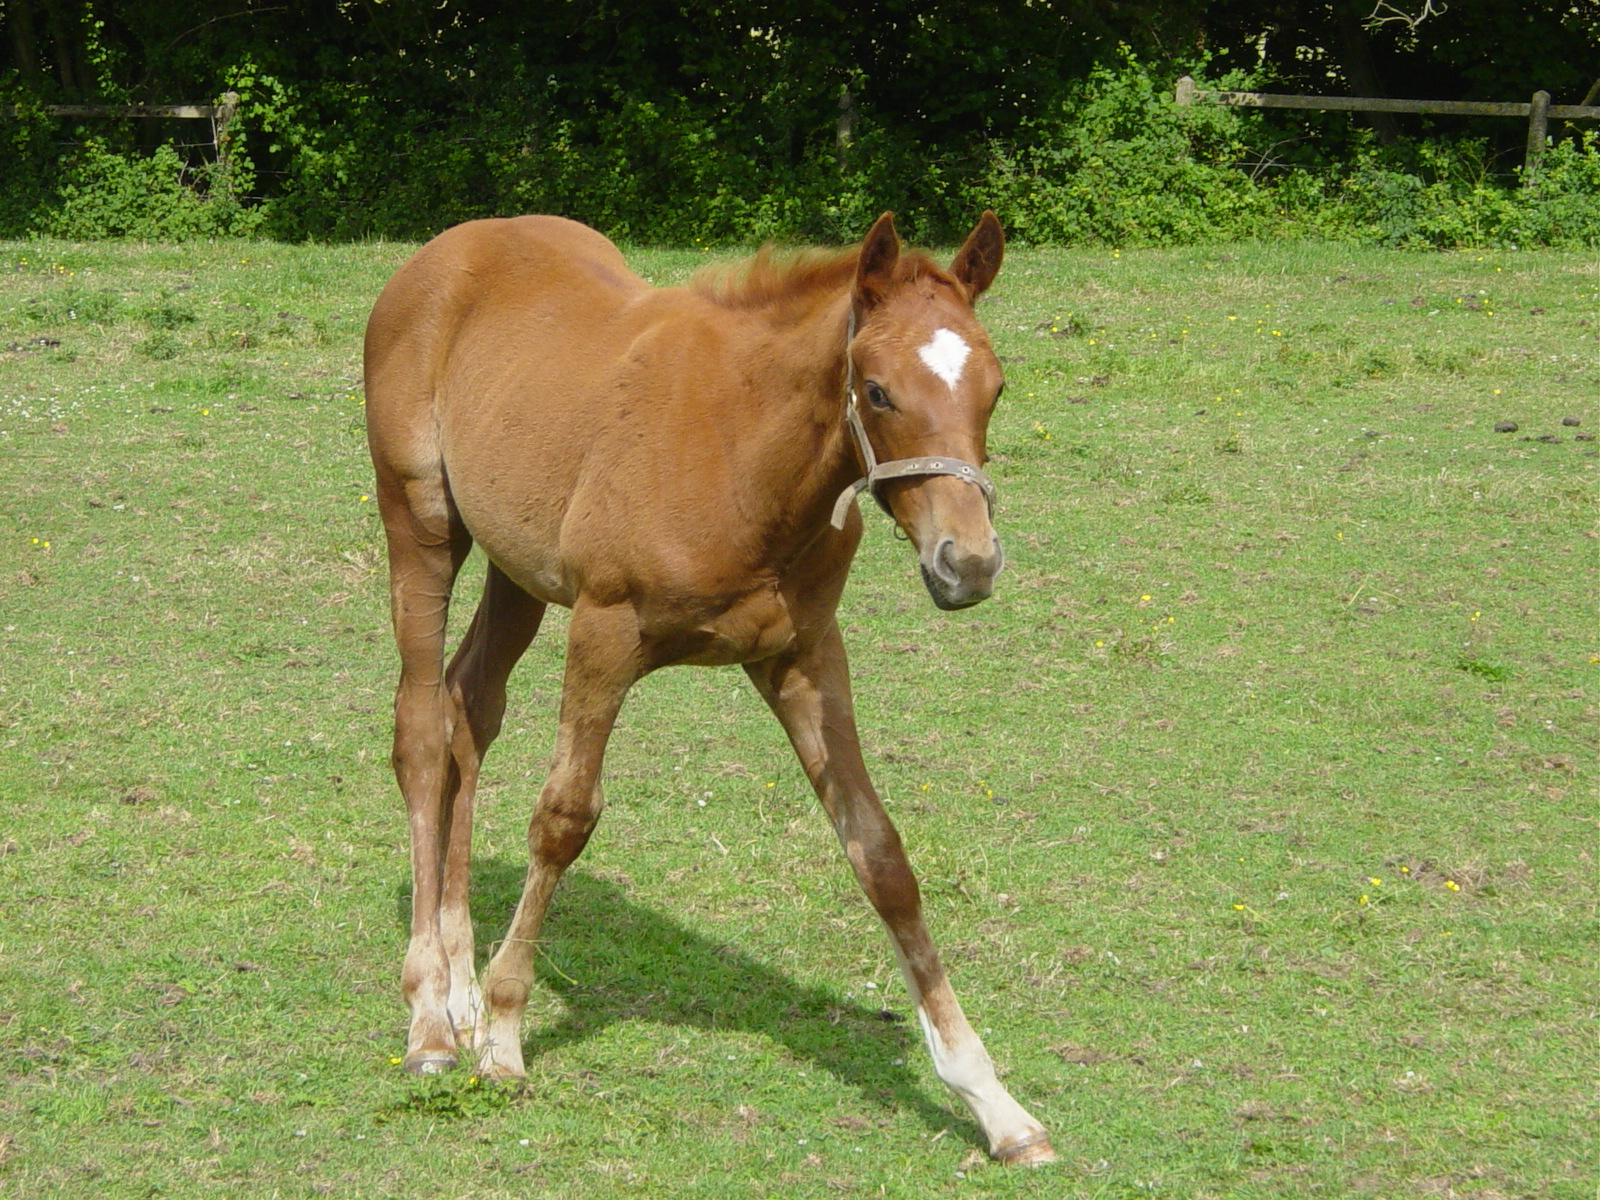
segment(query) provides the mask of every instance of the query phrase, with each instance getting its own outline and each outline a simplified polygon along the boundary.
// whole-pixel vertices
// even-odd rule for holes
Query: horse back
[[[548,215],[474,221],[456,226],[430,241],[401,267],[380,294],[368,323],[364,352],[369,421],[383,436],[393,426],[426,419],[415,408],[431,409],[447,381],[446,374],[461,351],[492,345],[497,358],[519,359],[516,349],[541,340],[540,352],[558,351],[557,338],[582,336],[584,323],[600,323],[649,286],[629,269],[617,248],[599,233],[573,221]]]

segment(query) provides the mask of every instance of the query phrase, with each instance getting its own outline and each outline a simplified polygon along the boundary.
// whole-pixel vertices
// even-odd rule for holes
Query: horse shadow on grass
[[[805,986],[729,944],[692,932],[661,911],[630,901],[624,888],[574,867],[563,876],[546,916],[535,967],[540,984],[563,1001],[564,1012],[542,1019],[531,1011],[523,1027],[523,1049],[529,1066],[542,1056],[591,1039],[613,1023],[637,1019],[710,1031],[734,1029],[770,1038],[857,1091],[868,1104],[914,1113],[931,1132],[952,1129],[976,1145],[984,1141],[980,1129],[965,1115],[934,1101],[906,1064],[923,1050],[914,1014],[855,1003],[835,991]],[[489,857],[473,863],[472,896],[479,947],[488,948],[504,933],[523,887],[525,865]],[[409,880],[396,897],[401,926],[410,926]]]

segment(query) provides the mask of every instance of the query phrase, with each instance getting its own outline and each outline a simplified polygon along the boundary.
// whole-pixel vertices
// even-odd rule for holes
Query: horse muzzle
[[[1003,568],[1005,559],[999,539],[991,534],[987,546],[962,545],[954,537],[944,536],[936,539],[930,549],[919,555],[919,564],[924,583],[936,607],[948,611],[971,607],[992,595],[995,579]]]

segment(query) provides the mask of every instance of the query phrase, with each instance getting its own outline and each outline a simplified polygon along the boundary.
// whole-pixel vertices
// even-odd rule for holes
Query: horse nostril
[[[936,549],[934,557],[935,571],[949,582],[959,582],[960,574],[954,559],[954,543],[952,538],[946,538],[941,541]]]

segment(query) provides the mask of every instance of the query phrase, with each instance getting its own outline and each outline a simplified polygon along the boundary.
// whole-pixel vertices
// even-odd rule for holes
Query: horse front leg
[[[966,1104],[988,1140],[991,1154],[1003,1162],[1036,1164],[1055,1160],[1045,1128],[1015,1101],[1000,1082],[987,1051],[966,1018],[948,980],[922,917],[919,889],[899,837],[869,779],[859,749],[844,646],[836,624],[832,624],[814,646],[745,667],[749,675],[783,725],[832,823],[861,885],[888,930],[938,1076]]]
[[[637,616],[628,604],[598,609],[580,600],[571,617],[559,726],[551,768],[528,827],[529,864],[524,888],[505,938],[484,972],[483,993],[487,1011],[487,1036],[481,1049],[480,1072],[486,1078],[507,1081],[525,1077],[520,1027],[534,979],[534,953],[548,902],[563,872],[582,852],[604,807],[600,779],[604,750],[626,693],[642,672]]]

